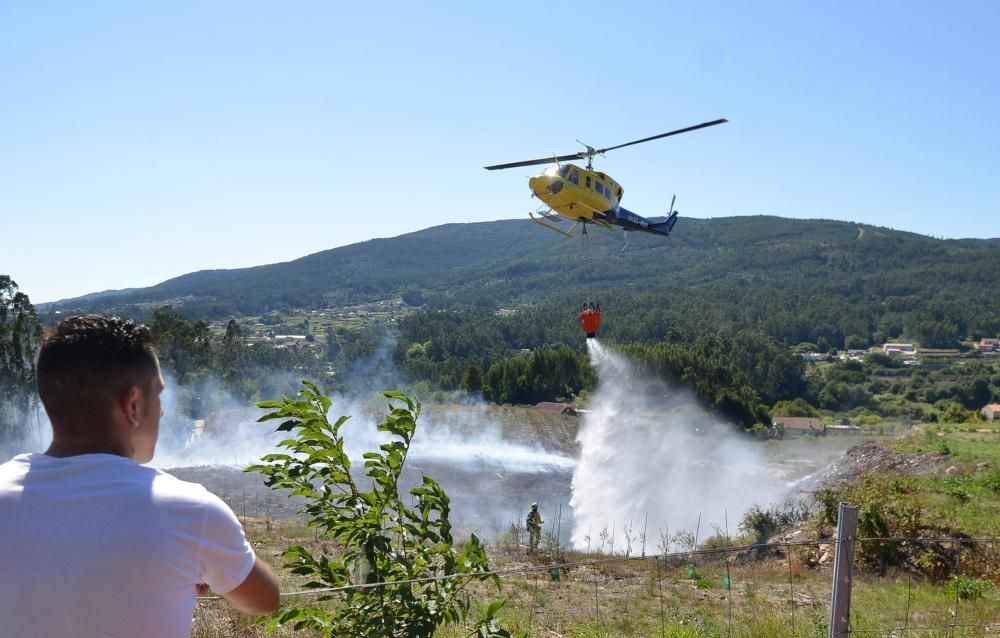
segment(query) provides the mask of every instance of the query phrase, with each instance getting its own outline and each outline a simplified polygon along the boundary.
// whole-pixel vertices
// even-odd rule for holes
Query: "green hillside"
[[[386,374],[425,393],[464,391],[498,403],[529,403],[578,396],[594,383],[575,313],[588,299],[603,304],[602,341],[623,350],[654,374],[691,386],[701,398],[746,427],[769,422],[768,411],[802,398],[809,404],[788,409],[809,412],[809,405],[859,418],[902,416],[931,419],[954,412],[954,420],[1000,395],[1000,375],[992,360],[954,366],[957,357],[974,355],[969,340],[1000,335],[1000,300],[994,290],[1000,278],[1000,240],[945,240],[847,222],[754,216],[706,220],[684,219],[671,238],[595,231],[570,241],[522,220],[446,225],[389,239],[379,239],[310,255],[291,262],[238,270],[196,272],[149,288],[63,302],[62,309],[112,311],[149,320],[164,343],[187,343],[191,348],[164,348],[164,364],[196,376],[216,364],[241,397],[270,396],[272,368],[335,378],[338,388],[364,390]],[[806,366],[799,352],[867,348],[891,340],[913,341],[921,351],[919,371],[886,358]],[[256,348],[241,356],[243,333],[262,341],[268,332],[295,330],[311,335],[318,350]],[[348,306],[403,297],[409,308],[369,314],[362,322]],[[221,346],[212,346],[208,324],[186,320],[232,318]],[[166,303],[173,311],[153,311]]]
[[[847,222],[754,216],[704,220],[683,218],[670,239],[630,233],[626,247],[622,234],[593,229],[587,237],[568,240],[522,220],[446,225],[387,239],[378,239],[318,253],[285,263],[243,269],[196,272],[117,296],[69,300],[52,307],[124,310],[135,304],[172,303],[190,317],[223,317],[260,314],[272,309],[329,307],[394,297],[405,291],[419,291],[428,309],[562,307],[595,298],[627,320],[609,326],[607,336],[625,341],[657,339],[678,323],[703,322],[753,326],[786,343],[825,341],[839,348],[853,335],[857,343],[908,336],[929,346],[948,347],[967,337],[992,336],[1000,331],[1000,303],[994,291],[1000,276],[1000,240],[945,240]]]

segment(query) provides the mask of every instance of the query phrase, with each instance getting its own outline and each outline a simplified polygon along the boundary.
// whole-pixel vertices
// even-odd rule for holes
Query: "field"
[[[525,570],[503,578],[502,592],[478,583],[468,588],[474,612],[500,596],[508,601],[502,616],[506,628],[533,636],[783,636],[827,636],[832,574],[829,565],[816,565],[817,554],[831,550],[831,543],[816,542],[779,550],[779,555],[759,560],[746,560],[745,551],[735,550],[707,556],[673,556],[666,558],[610,558],[605,555],[566,553],[556,581],[543,555],[532,561],[518,545],[498,545],[490,547],[491,565],[498,570]],[[994,587],[976,600],[963,600],[948,586],[931,583],[901,571],[881,575],[863,571],[855,580],[852,614],[852,629],[865,635],[898,635],[902,628],[911,636],[1000,636],[1000,597]],[[262,628],[218,600],[199,602],[194,636],[209,637],[264,636]],[[315,540],[303,529],[278,524],[267,531],[261,521],[249,521],[254,545],[265,548],[264,555],[277,563],[276,551],[284,544],[301,543],[323,552],[323,540]],[[451,638],[469,635],[470,624],[447,626],[439,635]],[[297,591],[302,582],[283,573],[282,591]],[[292,604],[308,604],[306,597],[291,597]],[[284,627],[276,635],[293,635]],[[724,588],[727,574],[731,587]]]
[[[527,555],[520,529],[513,528],[487,546],[492,569],[505,572],[501,590],[475,582],[467,590],[472,609],[470,623],[446,626],[438,635],[453,638],[469,635],[474,614],[498,597],[508,600],[500,615],[509,630],[535,636],[826,636],[828,632],[833,557],[832,529],[816,515],[769,537],[770,549],[748,548],[751,538],[743,536],[707,538],[695,552],[676,551],[656,557],[663,550],[650,538],[642,549],[636,542],[629,556],[571,552],[556,546],[553,537],[538,555]],[[918,561],[901,560],[899,565],[876,565],[864,559],[874,555],[875,541],[859,541],[852,608],[852,632],[867,636],[1000,636],[1000,528],[1000,427],[982,424],[917,428],[903,436],[857,447],[837,466],[846,485],[859,485],[867,475],[895,476],[907,486],[900,503],[918,506],[924,526],[911,540],[892,543],[901,557],[944,557],[940,570],[920,570]],[[280,551],[293,544],[304,544],[315,552],[336,553],[337,548],[307,529],[302,518],[276,518],[259,511],[244,518],[252,543],[281,573],[282,591],[298,591],[303,582],[281,569]],[[203,637],[265,636],[263,628],[220,601],[199,601],[193,635]],[[290,596],[284,604],[307,605],[310,596]],[[939,530],[942,537],[967,539],[943,541],[929,538],[929,530]],[[284,627],[276,635],[292,635]]]

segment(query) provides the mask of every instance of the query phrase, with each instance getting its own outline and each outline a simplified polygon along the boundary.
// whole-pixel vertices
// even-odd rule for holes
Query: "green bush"
[[[765,542],[767,538],[791,525],[804,520],[809,517],[809,510],[804,504],[800,503],[785,502],[785,503],[772,506],[765,510],[756,505],[752,506],[744,515],[739,525],[739,531],[752,537],[755,543]]]
[[[970,417],[970,413],[966,410],[964,406],[957,402],[951,402],[943,412],[940,418],[942,422],[951,423],[964,423],[968,421]]]
[[[872,426],[877,425],[883,422],[882,417],[868,410],[863,410],[858,414],[849,418],[849,420],[852,425],[859,426]]]
[[[944,492],[949,495],[954,497],[964,504],[971,500],[971,495],[969,488],[972,482],[970,478],[965,476],[948,477],[944,482]]]
[[[989,581],[980,579],[967,577],[962,575],[953,575],[949,584],[949,590],[953,595],[957,595],[961,600],[976,600],[984,598],[995,587],[993,583]]]
[[[694,584],[697,589],[706,590],[714,589],[714,584],[711,578],[699,572],[691,566],[688,567],[688,577]]]
[[[818,489],[813,492],[813,497],[819,506],[819,510],[818,521],[821,526],[826,525],[836,526],[840,500],[844,491],[843,488],[836,488],[826,487]]]
[[[817,490],[813,494],[820,506],[820,524],[835,525],[840,501],[858,507],[858,538],[916,537],[922,525],[922,509],[912,495],[916,488],[915,479],[892,475],[866,474],[853,483]],[[886,541],[866,541],[857,544],[856,555],[863,564],[881,569],[891,565],[901,565],[904,559],[900,544]]]
[[[489,564],[483,547],[474,533],[461,551],[456,549],[449,520],[450,500],[438,483],[425,475],[421,485],[408,491],[415,502],[410,508],[399,496],[399,481],[416,427],[420,406],[399,392],[384,392],[390,411],[377,429],[390,437],[377,451],[363,454],[367,491],[355,480],[340,429],[349,417],[342,416],[331,424],[327,415],[332,402],[313,383],[305,382],[297,400],[263,401],[258,407],[271,410],[258,421],[282,420],[277,430],[292,434],[278,445],[289,452],[264,455],[262,463],[246,469],[264,475],[267,485],[306,499],[301,512],[307,515],[309,524],[325,537],[335,539],[343,550],[339,557],[316,556],[303,546],[291,546],[284,554],[291,572],[309,578],[306,589],[337,588],[335,592],[323,593],[317,601],[337,600],[333,607],[284,607],[269,617],[269,628],[290,624],[295,630],[310,629],[325,637],[342,636],[432,636],[441,624],[464,621],[469,613],[468,599],[459,595],[471,580],[493,580],[499,590],[499,578],[488,575]],[[494,618],[504,603],[491,604],[473,630],[481,637],[510,637]]]
[[[983,485],[992,492],[1000,494],[1000,470],[996,470],[986,475],[983,479]]]
[[[771,410],[771,416],[812,417],[818,418],[822,416],[821,412],[810,404],[803,397],[799,397],[793,400],[786,400],[775,403]]]

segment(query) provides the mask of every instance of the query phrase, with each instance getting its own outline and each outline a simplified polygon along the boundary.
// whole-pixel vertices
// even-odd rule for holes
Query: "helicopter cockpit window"
[[[598,181],[597,183],[596,181],[596,190],[598,194],[603,194],[604,192],[604,187],[602,182]]]
[[[570,168],[569,166],[561,166],[557,168],[557,173],[560,177],[565,178],[569,172]]]
[[[567,181],[569,181],[575,185],[579,186],[579,174],[578,172],[574,170],[570,175],[569,180]]]

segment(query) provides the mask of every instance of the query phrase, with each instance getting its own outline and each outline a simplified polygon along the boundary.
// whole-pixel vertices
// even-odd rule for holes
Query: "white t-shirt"
[[[128,637],[177,638],[190,636],[197,583],[208,583],[216,593],[227,593],[242,583],[253,568],[255,556],[235,515],[223,501],[200,486],[118,456],[96,453],[57,459],[43,454],[22,454],[0,466],[0,636],[16,638],[123,638]]]

